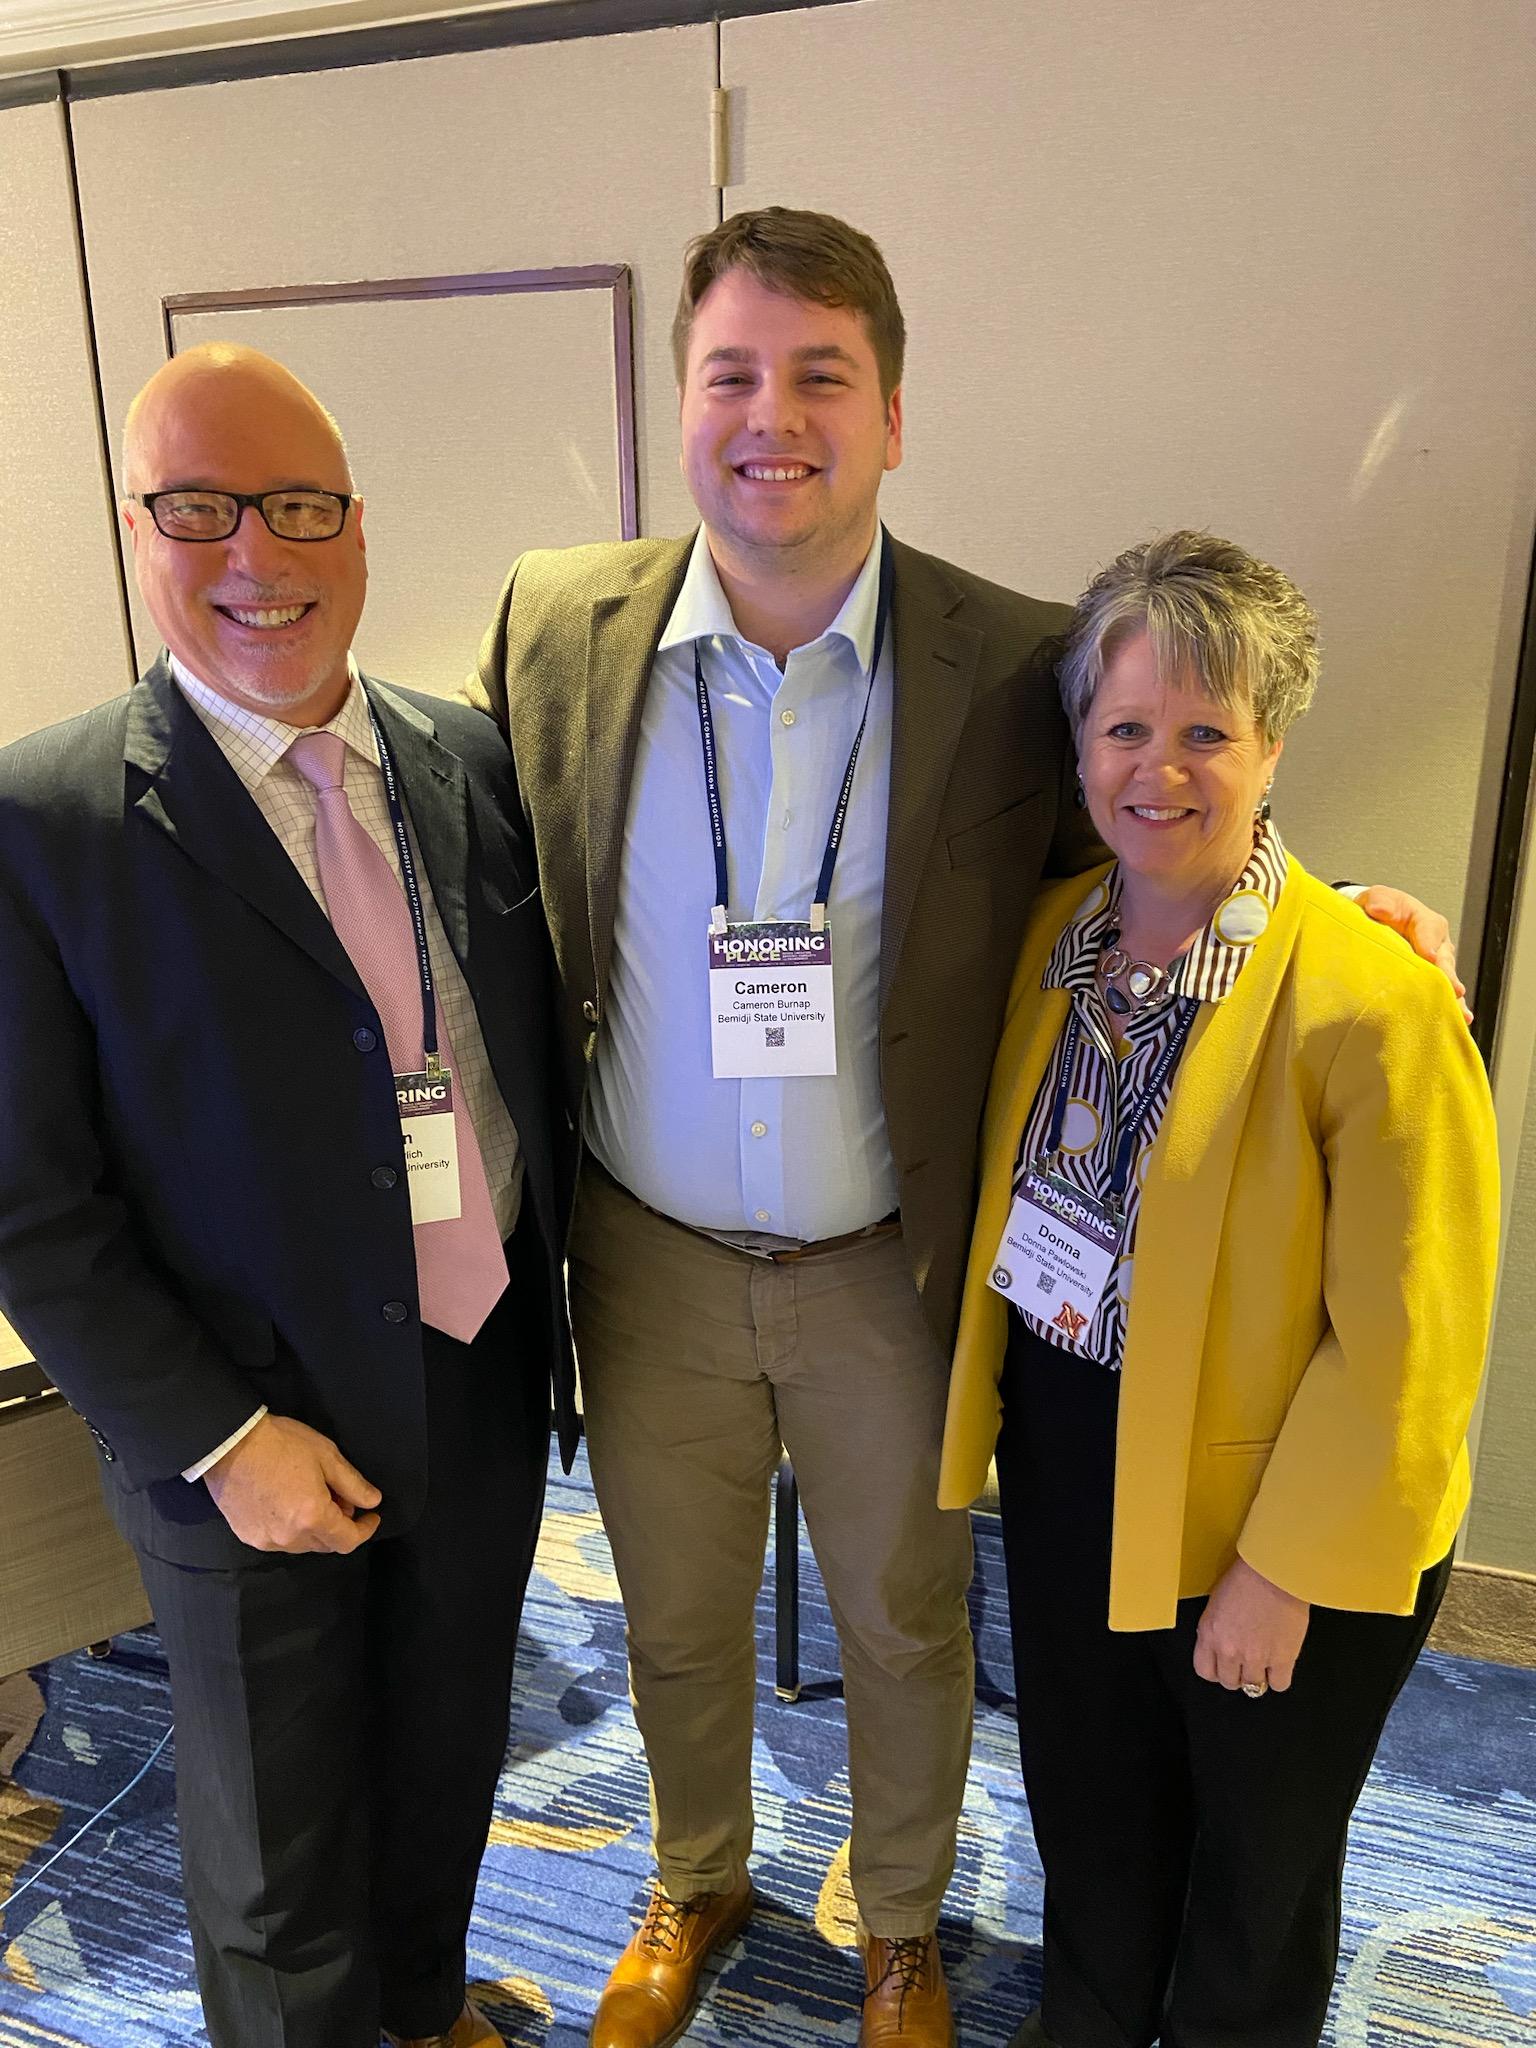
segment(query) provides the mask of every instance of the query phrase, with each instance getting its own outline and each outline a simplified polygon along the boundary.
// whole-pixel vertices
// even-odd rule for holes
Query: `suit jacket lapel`
[[[461,761],[437,740],[431,718],[373,678],[363,677],[368,696],[395,762],[402,796],[439,918],[455,957],[466,970],[469,946],[467,781]]]
[[[1149,1549],[1167,1560],[1168,1585],[1159,1592],[1170,1605],[1177,1597],[1186,1489],[1201,1357],[1228,1193],[1258,1071],[1257,1054],[1286,978],[1300,924],[1302,891],[1294,862],[1270,926],[1225,1002],[1203,1008],[1175,1076],[1173,1091],[1149,1161],[1137,1224],[1135,1267],[1120,1399],[1121,1439],[1136,1441],[1144,1454],[1118,1468],[1116,1520],[1147,1532]],[[1111,1588],[1111,1626],[1117,1614],[1117,1572]]]
[[[354,968],[318,903],[214,739],[175,684],[167,661],[160,657],[129,696],[124,761],[149,779],[134,801],[139,814],[174,841],[183,853],[249,904],[327,970],[360,995],[366,995]]]
[[[895,974],[919,883],[931,848],[956,748],[967,716],[982,648],[982,633],[955,618],[963,596],[934,560],[893,540],[895,583],[892,626],[894,691],[891,774],[882,925],[880,997],[883,1006]]]
[[[616,908],[622,840],[646,686],[658,641],[681,589],[695,538],[691,534],[666,552],[641,582],[597,596],[592,605],[587,628],[585,794],[588,911],[598,1000],[605,998]]]

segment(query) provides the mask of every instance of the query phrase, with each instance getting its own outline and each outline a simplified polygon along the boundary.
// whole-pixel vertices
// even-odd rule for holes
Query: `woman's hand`
[[[1310,1604],[1284,1591],[1238,1557],[1210,1594],[1198,1626],[1193,1664],[1198,1676],[1233,1691],[1247,1685],[1266,1685],[1274,1691],[1287,1691],[1308,1628]]]

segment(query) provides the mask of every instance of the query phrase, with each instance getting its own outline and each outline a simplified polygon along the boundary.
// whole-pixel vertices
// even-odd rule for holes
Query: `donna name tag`
[[[715,1078],[827,1076],[836,1074],[836,1055],[831,930],[826,926],[814,931],[808,919],[730,925],[708,933],[708,984],[711,1012],[712,1071]]]
[[[456,1219],[461,1215],[460,1177],[456,1125],[453,1109],[453,1077],[446,1068],[434,1075],[423,1072],[395,1076],[413,1225]]]
[[[1039,1321],[1061,1331],[1075,1345],[1081,1342],[1098,1308],[1118,1256],[1124,1221],[1107,1207],[1037,1166],[1029,1170],[1015,1197],[988,1281],[993,1288]]]

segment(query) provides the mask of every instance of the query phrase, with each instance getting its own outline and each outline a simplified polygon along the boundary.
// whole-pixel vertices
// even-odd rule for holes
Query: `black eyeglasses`
[[[255,507],[274,536],[290,541],[313,542],[329,540],[341,533],[352,496],[310,489],[282,490],[253,494],[182,488],[129,496],[150,511],[160,533],[174,540],[197,543],[221,541],[236,532],[246,507]]]

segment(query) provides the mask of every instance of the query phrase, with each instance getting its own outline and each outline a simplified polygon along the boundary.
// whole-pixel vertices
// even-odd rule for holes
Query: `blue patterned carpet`
[[[1332,2048],[1536,2048],[1536,1674],[1428,1655],[1398,1707],[1356,1823],[1346,1905],[1345,1955],[1328,2039]],[[555,1476],[522,1648],[514,1736],[472,1930],[471,1963],[487,2007],[516,2048],[580,2048],[602,1979],[630,1929],[648,1874],[645,1777],[626,1695],[618,1592],[584,1473]],[[848,1810],[833,1636],[808,1552],[802,1611],[806,1698],[785,1707],[771,1693],[771,1608],[762,1607],[763,1691],[756,1756],[758,1916],[720,1971],[690,2039],[778,2048],[855,2042],[857,2021],[852,1908],[845,1877]],[[117,1811],[0,1917],[0,2048],[193,2048],[204,2041],[178,1896],[170,1749]],[[1035,1992],[1040,1876],[1017,1776],[996,1525],[980,1521],[975,1608],[982,1671],[975,1763],[944,1943],[965,2043],[1000,2048]],[[0,1902],[144,1762],[169,1720],[164,1667],[154,1636],[127,1637],[107,1664],[73,1656],[34,1674],[47,1706],[11,1784],[0,1779]]]

